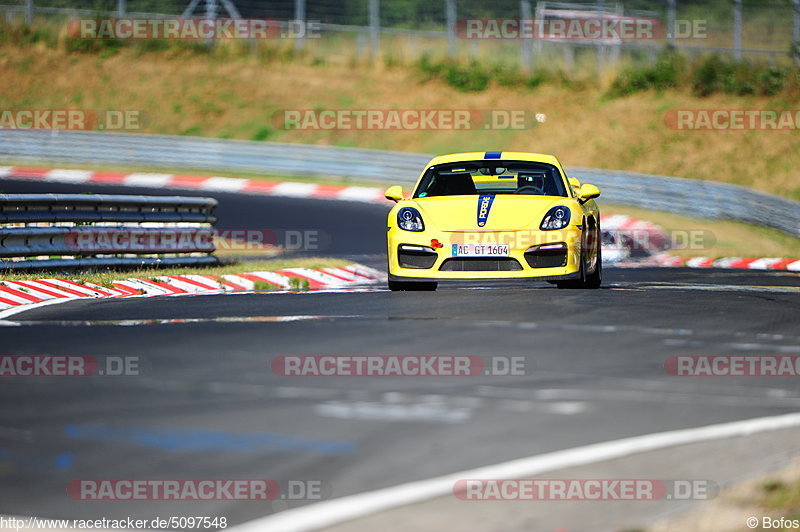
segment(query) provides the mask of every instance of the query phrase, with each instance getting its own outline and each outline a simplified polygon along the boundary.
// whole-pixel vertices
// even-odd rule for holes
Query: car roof
[[[433,158],[428,164],[426,168],[435,165],[465,161],[486,160],[507,160],[528,161],[546,163],[554,165],[560,168],[560,164],[556,157],[552,155],[527,152],[465,152],[438,156]]]

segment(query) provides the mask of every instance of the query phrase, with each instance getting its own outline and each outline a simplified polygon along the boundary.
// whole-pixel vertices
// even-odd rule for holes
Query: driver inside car
[[[519,173],[517,179],[517,192],[523,194],[537,194],[541,195],[545,194],[545,190],[546,182],[545,175],[540,173],[532,174]]]

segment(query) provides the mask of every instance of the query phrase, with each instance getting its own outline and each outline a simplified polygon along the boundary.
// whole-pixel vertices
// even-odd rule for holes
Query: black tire
[[[597,258],[597,263],[594,272],[586,277],[586,283],[584,288],[589,289],[596,289],[600,287],[602,283],[602,253],[601,251],[602,247],[598,241]]]
[[[595,238],[597,248],[596,251],[596,264],[593,272],[587,275],[586,258],[582,251],[580,262],[581,261],[578,279],[562,281],[555,281],[559,289],[596,289],[600,287],[602,283],[602,248],[600,236],[600,228],[598,224],[596,231],[597,231],[597,238]]]
[[[398,281],[388,280],[388,286],[391,291],[436,291],[438,284],[437,282],[416,282]]]

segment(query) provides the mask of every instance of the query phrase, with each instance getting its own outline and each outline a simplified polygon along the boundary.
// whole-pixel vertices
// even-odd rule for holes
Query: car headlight
[[[424,224],[420,214],[416,209],[409,207],[404,207],[399,210],[397,214],[397,221],[400,228],[407,231],[419,232],[424,231]]]
[[[555,230],[562,229],[568,225],[570,220],[570,210],[564,206],[556,206],[549,210],[545,216],[540,226],[540,230]]]

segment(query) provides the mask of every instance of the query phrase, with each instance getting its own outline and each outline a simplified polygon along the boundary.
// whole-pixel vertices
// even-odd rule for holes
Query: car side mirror
[[[584,184],[580,187],[579,194],[579,200],[582,204],[592,199],[599,197],[601,193],[599,189],[595,186],[591,184]]]
[[[404,199],[403,191],[401,186],[395,185],[386,189],[385,194],[386,199],[398,202]]]

